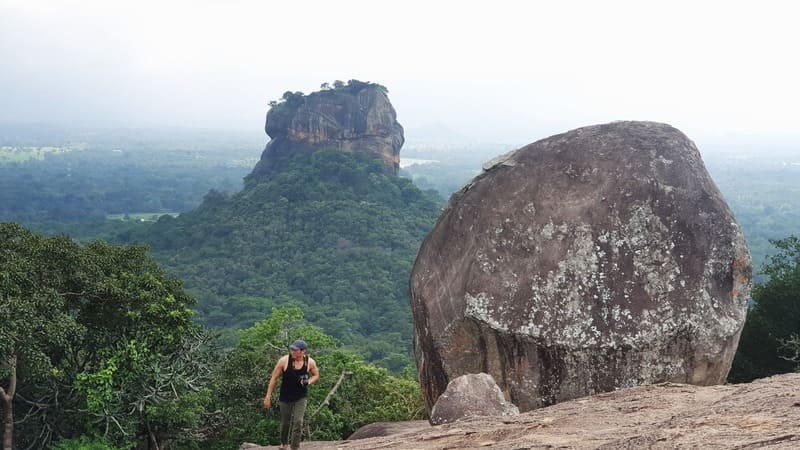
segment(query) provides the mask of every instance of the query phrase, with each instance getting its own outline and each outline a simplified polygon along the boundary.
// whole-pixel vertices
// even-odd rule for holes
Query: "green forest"
[[[307,340],[324,376],[310,393],[307,436],[317,440],[342,439],[367,422],[424,419],[425,412],[411,352],[412,325],[407,296],[407,277],[420,245],[451,193],[479,172],[482,163],[508,150],[496,147],[435,149],[417,145],[407,156],[436,162],[405,167],[398,177],[387,175],[380,163],[355,155],[323,150],[286,159],[273,177],[244,185],[243,179],[254,167],[264,143],[260,137],[227,134],[112,130],[78,133],[54,129],[0,128],[0,383],[4,411],[13,411],[13,433],[17,448],[98,449],[159,448],[237,448],[243,441],[277,444],[278,411],[264,412],[261,403],[272,366],[296,337]],[[753,255],[757,280],[750,313],[729,381],[740,382],[796,369],[800,357],[800,240],[800,162],[796,152],[757,150],[746,154],[710,152],[703,159],[742,227]]]
[[[240,189],[242,179],[258,161],[260,142],[247,136],[220,134],[191,134],[183,130],[163,131],[86,133],[65,134],[56,130],[19,130],[0,128],[0,220],[47,224],[103,222],[107,215],[146,212],[183,212],[196,208],[210,189],[233,191]]]
[[[308,436],[314,439],[339,439],[365,423],[425,417],[422,396],[409,373],[394,375],[342,350],[337,340],[305,321],[299,308],[286,307],[274,309],[264,319],[241,331],[235,347],[223,352],[208,331],[197,324],[190,308],[195,302],[185,291],[180,280],[166,274],[148,255],[147,248],[140,245],[117,246],[98,241],[82,246],[65,236],[46,238],[14,224],[0,224],[0,253],[3,263],[0,279],[2,290],[0,345],[3,408],[6,414],[5,439],[13,436],[18,448],[84,449],[89,448],[235,448],[245,440],[276,443],[277,411],[263,411],[260,406],[270,369],[295,337],[306,338],[326,375],[311,392],[309,404],[314,414],[308,420]],[[348,378],[328,405],[322,404],[339,376]]]
[[[412,363],[410,342],[412,325],[407,299],[407,279],[420,244],[438,216],[440,200],[435,193],[423,193],[407,179],[386,174],[381,163],[367,156],[333,151],[319,151],[312,154],[301,154],[285,161],[277,174],[266,181],[248,184],[246,188],[230,196],[214,191],[206,195],[200,208],[176,217],[164,216],[141,235],[141,240],[151,244],[154,257],[187,283],[196,287],[192,292],[198,299],[197,316],[207,326],[217,329],[238,329],[250,325],[275,307],[288,305],[300,307],[312,323],[323,325],[326,331],[369,360],[398,373]]]

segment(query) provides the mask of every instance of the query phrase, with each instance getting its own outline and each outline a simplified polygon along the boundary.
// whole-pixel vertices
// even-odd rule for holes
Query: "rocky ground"
[[[305,450],[332,449],[436,449],[445,450],[490,448],[524,450],[561,448],[570,449],[757,449],[800,449],[800,374],[786,374],[739,385],[701,386],[667,383],[632,388],[573,400],[511,417],[481,417],[433,427],[424,422],[411,422],[368,425],[348,440],[331,442],[304,442],[300,447]],[[274,450],[276,446],[264,447],[244,443],[241,448],[251,450]],[[359,435],[371,437],[355,439]]]

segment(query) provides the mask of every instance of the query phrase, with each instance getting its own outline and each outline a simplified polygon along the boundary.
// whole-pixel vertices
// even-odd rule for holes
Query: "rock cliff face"
[[[583,128],[542,140],[502,157],[454,196],[421,248],[411,275],[409,290],[415,323],[415,349],[423,392],[429,409],[444,391],[449,381],[467,373],[489,373],[521,412],[583,396],[638,385],[668,381],[704,385],[723,383],[729,370],[745,318],[752,264],[740,228],[705,168],[696,147],[683,133],[667,125],[647,122],[618,122]]]
[[[403,129],[396,119],[396,113],[386,94],[385,88],[378,85],[351,80],[347,85],[315,92],[306,96],[299,93],[286,93],[282,103],[274,104],[267,114],[265,130],[271,139],[264,151],[259,162],[247,179],[252,180],[269,176],[281,158],[294,152],[310,152],[323,149],[366,153],[384,161],[389,171],[396,174],[399,168],[399,152],[404,142]]]

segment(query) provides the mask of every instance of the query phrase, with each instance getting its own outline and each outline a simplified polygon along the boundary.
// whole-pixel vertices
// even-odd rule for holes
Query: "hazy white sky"
[[[473,139],[528,142],[576,127],[615,120],[651,120],[669,123],[689,134],[771,133],[800,134],[800,74],[798,10],[790,1],[503,1],[398,1],[136,0],[0,0],[0,122],[70,122],[129,127],[162,125],[262,130],[268,102],[288,90],[310,93],[322,83],[355,78],[385,85],[407,133],[430,124],[441,124]]]

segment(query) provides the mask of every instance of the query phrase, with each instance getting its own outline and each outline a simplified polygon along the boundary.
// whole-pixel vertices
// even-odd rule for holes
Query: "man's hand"
[[[264,408],[266,409],[270,409],[271,407],[271,396],[267,396],[264,400]]]

